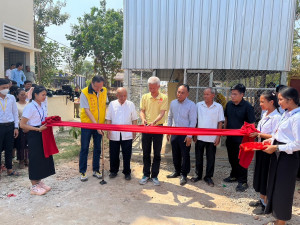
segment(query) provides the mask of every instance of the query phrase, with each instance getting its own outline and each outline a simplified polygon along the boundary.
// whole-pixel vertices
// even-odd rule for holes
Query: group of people
[[[25,81],[30,81],[33,85],[36,81],[36,77],[35,73],[31,71],[30,66],[26,66],[25,69],[25,74],[23,71],[23,64],[19,62],[20,63],[12,64],[11,64],[10,68],[6,70],[5,74],[5,78],[13,81],[17,82],[17,86],[22,88],[23,86],[24,88]]]
[[[251,133],[248,137],[255,138],[260,142],[264,142],[267,146],[266,150],[256,152],[253,187],[260,195],[259,200],[250,202],[250,206],[255,207],[254,214],[272,213],[277,220],[275,224],[283,224],[291,218],[293,198],[297,173],[299,168],[300,132],[300,118],[299,95],[296,89],[281,85],[276,88],[276,92],[270,91],[264,91],[260,97],[260,104],[262,111],[262,116],[257,127],[258,132]],[[168,109],[168,100],[166,95],[160,92],[160,80],[156,77],[150,77],[148,81],[149,93],[143,95],[140,104],[140,118],[144,126],[163,126],[167,116],[167,126],[178,127],[228,129],[240,129],[245,122],[255,124],[255,115],[253,106],[244,99],[246,89],[244,85],[238,84],[230,88],[231,100],[226,104],[225,111],[219,103],[214,101],[216,94],[215,89],[209,87],[204,89],[203,100],[196,104],[188,99],[189,93],[189,86],[185,84],[179,86],[177,90],[177,98],[170,103],[168,115],[166,113]],[[81,91],[81,122],[115,124],[124,125],[137,124],[137,114],[134,104],[127,99],[127,92],[125,88],[117,88],[117,99],[110,103],[106,112],[105,106],[107,91],[103,86],[105,80],[101,77],[94,77],[91,84]],[[206,150],[207,165],[204,180],[211,188],[215,185],[212,179],[214,173],[216,149],[220,142],[220,136],[194,136],[187,134],[185,135],[167,135],[167,139],[171,142],[174,172],[166,176],[168,179],[179,177],[179,185],[185,185],[188,181],[187,176],[190,171],[190,150],[192,141],[195,141],[196,171],[196,176],[191,178],[192,183],[203,179],[203,155]],[[132,151],[132,141],[137,135],[133,132],[108,131],[107,135],[109,142],[110,164],[110,178],[114,178],[118,175],[120,164],[119,154],[121,147],[123,156],[123,173],[126,180],[131,180],[130,162]],[[139,182],[142,186],[151,180],[154,185],[161,185],[158,178],[160,165],[163,134],[154,134],[142,133],[143,164],[143,175]],[[248,187],[248,170],[239,164],[239,148],[243,137],[237,136],[228,136],[226,140],[226,146],[231,167],[230,175],[222,181],[232,183],[237,181],[236,192],[244,192]],[[82,129],[80,159],[79,164],[81,181],[87,181],[87,159],[89,142],[92,134],[94,139],[93,168],[93,177],[102,178],[99,163],[103,131],[98,131]],[[153,159],[151,159],[151,152],[153,148]]]
[[[258,131],[250,134],[252,138],[257,138],[268,146],[265,150],[256,152],[253,187],[260,195],[260,199],[249,204],[255,208],[254,213],[259,214],[272,212],[277,220],[276,224],[283,224],[291,218],[293,198],[297,173],[299,168],[300,132],[300,118],[299,95],[296,89],[289,87],[277,87],[277,93],[267,90],[260,95],[260,105],[263,112],[257,127]],[[149,93],[143,95],[140,104],[140,118],[144,126],[162,126],[167,119],[167,126],[180,127],[225,129],[240,129],[245,122],[255,123],[254,109],[250,103],[244,99],[246,89],[244,85],[238,84],[231,87],[231,100],[226,104],[225,111],[219,103],[214,101],[216,94],[215,89],[209,87],[204,89],[203,100],[196,104],[188,99],[190,88],[185,84],[179,86],[177,90],[177,98],[170,103],[168,115],[168,99],[166,95],[160,92],[160,80],[156,77],[149,77],[148,82]],[[46,90],[42,85],[35,87],[32,94],[31,102],[23,106],[26,91],[20,91],[18,98],[23,108],[20,124],[21,131],[19,131],[19,120],[18,109],[15,98],[8,94],[8,84],[6,79],[0,79],[0,101],[1,105],[0,114],[0,149],[6,149],[5,160],[8,175],[17,174],[12,170],[10,151],[13,145],[13,139],[22,133],[27,135],[27,139],[29,151],[29,178],[32,184],[31,194],[43,195],[52,189],[41,180],[55,173],[54,165],[52,156],[44,158],[41,132],[48,127],[42,123],[47,115]],[[85,123],[126,125],[137,124],[138,116],[133,102],[127,100],[127,92],[125,88],[118,88],[116,93],[117,99],[111,102],[106,109],[107,90],[104,86],[105,80],[100,76],[94,76],[89,86],[84,88],[80,94],[81,122]],[[211,188],[215,185],[212,179],[214,173],[216,149],[220,142],[220,136],[193,136],[188,134],[167,136],[167,140],[171,141],[174,172],[166,176],[171,179],[179,177],[179,185],[185,185],[188,181],[187,176],[190,171],[190,156],[191,142],[195,141],[196,175],[190,182],[196,182],[202,180],[203,174],[203,155],[206,150],[207,165],[204,180]],[[133,132],[108,131],[107,135],[109,142],[110,164],[110,172],[109,176],[112,180],[118,175],[120,164],[119,153],[122,148],[123,162],[123,172],[125,180],[131,180],[131,169],[130,164],[132,152],[132,144],[137,134]],[[142,186],[151,180],[155,186],[161,185],[158,178],[160,166],[163,134],[152,134],[142,133],[143,164],[143,175],[139,182]],[[97,130],[81,128],[81,147],[79,159],[80,181],[88,181],[87,164],[90,140],[93,135],[94,146],[92,168],[94,177],[101,179],[100,164],[101,144],[104,134],[103,130]],[[224,182],[237,182],[236,191],[243,192],[248,188],[248,170],[239,165],[239,146],[242,141],[242,137],[236,136],[227,136],[226,145],[231,171],[229,177],[224,178]],[[150,158],[153,147],[153,159]]]

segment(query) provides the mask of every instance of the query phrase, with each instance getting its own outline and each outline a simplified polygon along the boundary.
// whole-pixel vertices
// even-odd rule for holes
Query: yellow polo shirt
[[[152,97],[151,93],[146,93],[148,94],[143,95],[140,103],[140,108],[141,110],[145,110],[145,113],[146,119],[148,123],[152,123],[157,117],[160,113],[161,110],[166,110],[167,112],[168,107],[168,100],[166,95],[159,92],[158,96],[155,98]],[[166,112],[163,118],[155,124],[162,124],[165,122],[166,114],[168,113]]]

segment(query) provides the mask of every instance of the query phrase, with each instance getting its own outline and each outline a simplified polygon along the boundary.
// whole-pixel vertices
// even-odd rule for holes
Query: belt
[[[14,122],[9,122],[5,123],[0,123],[0,126],[7,126],[14,125]]]
[[[275,139],[273,143],[275,145],[285,145],[287,143],[280,142]]]

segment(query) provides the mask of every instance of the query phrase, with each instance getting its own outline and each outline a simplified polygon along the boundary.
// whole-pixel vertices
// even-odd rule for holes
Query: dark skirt
[[[17,159],[20,160],[27,160],[28,158],[28,148],[27,135],[28,134],[23,132],[23,129],[20,128],[19,130],[19,134],[16,140],[17,140],[16,146],[17,150]]]
[[[278,158],[275,152],[271,155],[269,175],[268,179],[267,196],[268,202],[265,210],[265,214],[272,213],[275,218],[281,220],[286,221],[291,219],[292,213],[292,209],[294,193],[295,189],[296,179],[299,163],[299,152],[295,152],[292,154],[288,154],[284,152],[280,152]]]
[[[27,136],[28,140],[29,154],[29,179],[32,180],[40,180],[52,175],[55,174],[55,170],[53,158],[51,155],[49,158],[45,158],[44,154],[42,138],[42,134],[41,132],[33,131],[29,131]]]
[[[258,192],[263,195],[266,195],[267,191],[267,184],[269,171],[270,161],[271,155],[262,151],[256,151],[256,156],[254,173],[253,182],[253,188],[254,188],[256,192]]]

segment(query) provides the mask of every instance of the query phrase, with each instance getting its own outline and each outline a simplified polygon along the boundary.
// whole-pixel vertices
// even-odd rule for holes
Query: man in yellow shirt
[[[86,123],[91,123],[104,124],[105,122],[106,103],[107,97],[107,88],[103,87],[104,83],[104,78],[100,76],[94,76],[90,85],[82,90],[80,97],[80,102],[81,112],[80,116],[81,122]],[[91,136],[93,136],[94,145],[93,158],[93,176],[99,179],[103,178],[100,172],[100,165],[101,143],[103,132],[100,130],[87,129],[81,128],[81,148],[79,162],[79,170],[81,175],[80,177],[81,181],[87,181],[86,171],[87,169],[87,161],[88,157],[89,147]]]
[[[141,100],[140,107],[140,115],[142,122],[145,126],[162,126],[165,120],[165,112],[167,111],[168,103],[167,96],[159,92],[160,84],[159,78],[155,77],[150,77],[148,80],[148,86],[150,93],[143,95]],[[143,132],[142,137],[143,161],[144,166],[143,169],[143,178],[138,182],[142,185],[147,183],[151,176],[152,181],[154,185],[161,185],[157,177],[159,173],[159,170],[161,158],[161,151],[163,136],[163,134],[144,134]],[[153,142],[153,146],[154,156],[151,171],[150,173],[151,161],[151,147]]]

